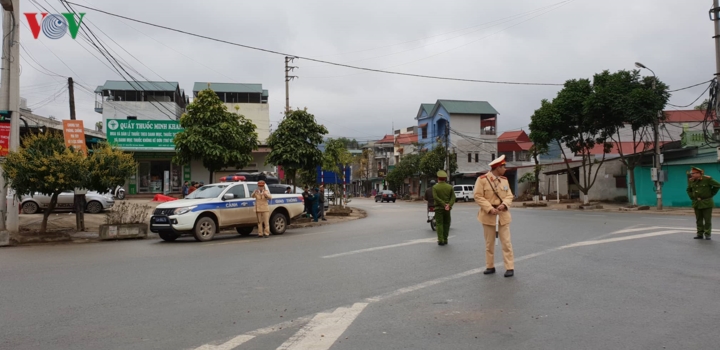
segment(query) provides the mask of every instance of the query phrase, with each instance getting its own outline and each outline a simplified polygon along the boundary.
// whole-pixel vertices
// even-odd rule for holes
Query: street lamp
[[[659,135],[659,121],[662,115],[662,111],[658,111],[658,116],[654,120],[654,134],[655,154],[655,158],[654,162],[655,166],[656,181],[657,207],[658,210],[662,210],[662,189],[660,180],[661,166],[661,158],[659,142],[658,143]],[[656,86],[657,78],[653,70],[647,67],[639,62],[635,62],[635,67],[642,69],[646,69],[650,71],[653,75],[654,79],[652,85],[653,90],[656,90]]]

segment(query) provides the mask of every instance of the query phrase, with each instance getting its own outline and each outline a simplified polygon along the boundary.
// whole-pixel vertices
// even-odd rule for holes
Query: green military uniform
[[[696,181],[690,180],[687,188],[687,192],[692,201],[692,206],[695,212],[697,229],[697,238],[703,238],[703,234],[707,240],[711,236],[712,218],[712,210],[714,206],[714,202],[713,197],[717,194],[720,189],[720,183],[708,176],[703,176],[701,179]],[[700,168],[692,168],[702,173]]]
[[[435,207],[436,230],[438,237],[438,242],[441,246],[448,243],[449,228],[451,223],[451,215],[449,210],[445,210],[445,205],[449,205],[451,210],[455,202],[456,198],[454,191],[453,186],[445,182],[441,182],[439,181],[432,189]],[[436,175],[440,178],[447,178],[445,171],[439,171]]]

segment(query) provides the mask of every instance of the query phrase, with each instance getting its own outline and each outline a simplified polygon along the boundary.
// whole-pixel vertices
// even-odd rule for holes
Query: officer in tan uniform
[[[506,270],[504,277],[514,277],[514,260],[509,227],[511,220],[511,215],[509,211],[513,197],[507,178],[503,176],[505,172],[505,156],[503,155],[490,162],[491,171],[477,179],[474,189],[474,200],[480,207],[477,218],[482,223],[484,232],[486,249],[486,269],[483,273],[487,275],[495,273],[494,260],[494,243],[496,231],[496,220],[499,215],[499,223],[498,234],[502,247],[504,265]]]
[[[269,217],[270,217],[268,201],[273,198],[271,194],[265,185],[265,181],[260,180],[257,185],[259,186],[252,194],[252,198],[256,199],[255,205],[256,213],[258,220],[258,237],[269,237],[270,233],[269,224]],[[264,230],[262,229],[264,224]]]

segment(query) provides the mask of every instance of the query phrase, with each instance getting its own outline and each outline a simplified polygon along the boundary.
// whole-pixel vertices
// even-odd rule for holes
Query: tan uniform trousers
[[[514,270],[514,256],[512,248],[510,231],[509,228],[509,224],[504,225],[499,225],[498,234],[502,248],[504,264],[506,270]],[[483,225],[486,247],[486,268],[494,268],[495,232],[496,234],[495,226]]]
[[[258,220],[258,227],[257,231],[259,236],[265,235],[268,236],[270,235],[270,225],[269,227],[270,212],[257,212]],[[264,226],[264,232],[263,229],[263,224]]]

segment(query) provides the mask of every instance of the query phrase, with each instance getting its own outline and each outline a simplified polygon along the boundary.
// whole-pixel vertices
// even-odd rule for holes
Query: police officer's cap
[[[444,170],[441,170],[437,172],[437,177],[440,178],[447,178],[448,175],[447,174]]]

